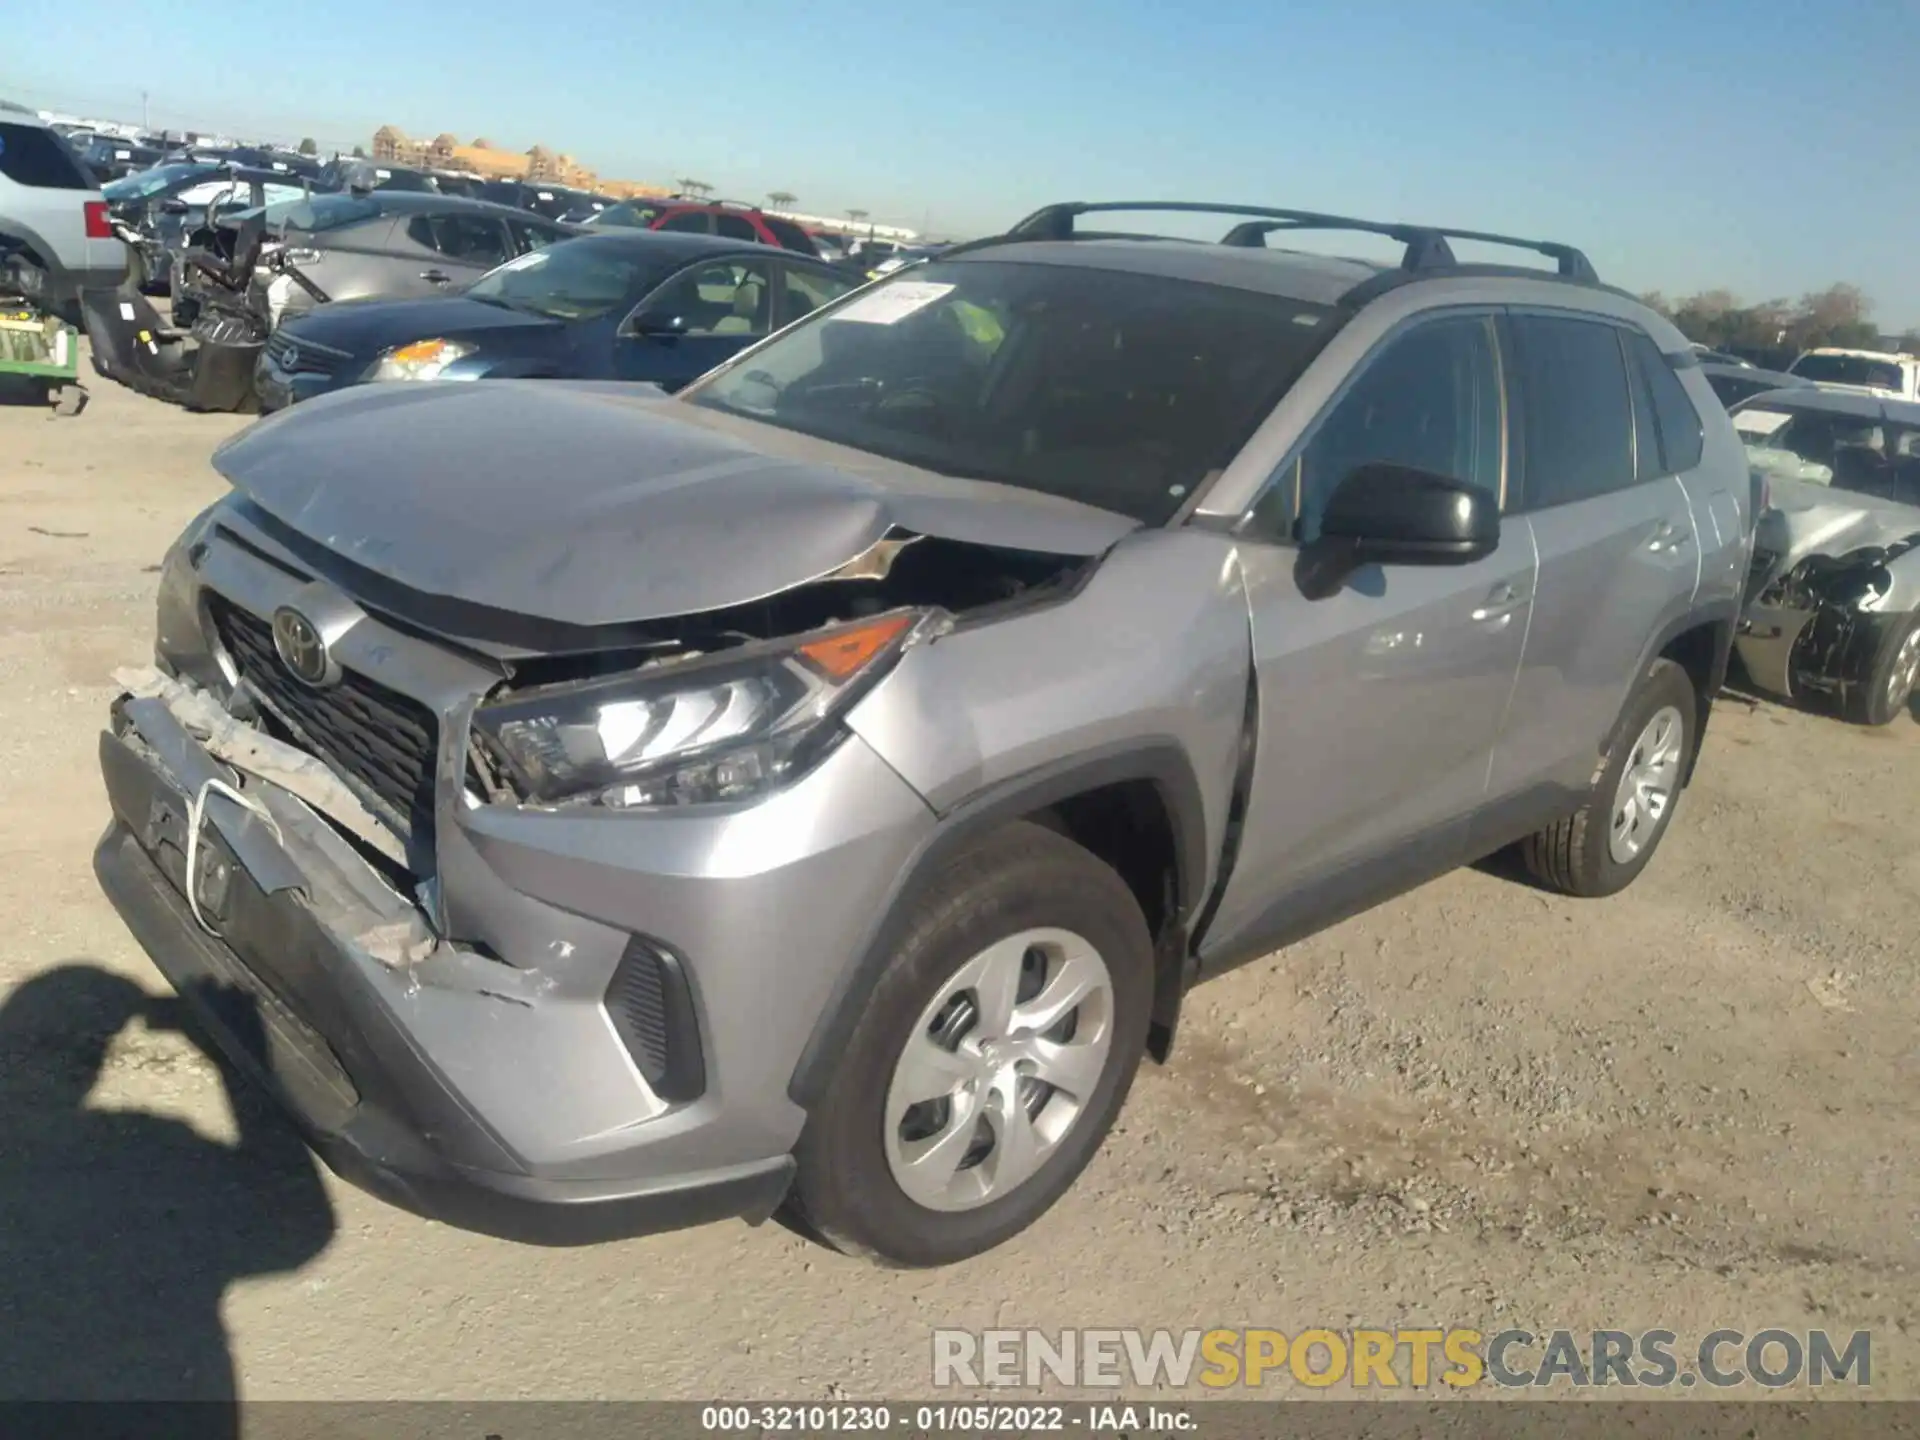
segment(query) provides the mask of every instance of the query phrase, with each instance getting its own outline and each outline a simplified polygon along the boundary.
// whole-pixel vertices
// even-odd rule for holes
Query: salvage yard
[[[94,884],[89,853],[107,818],[93,751],[118,668],[150,658],[154,570],[174,533],[222,489],[207,456],[245,418],[187,414],[89,376],[92,404],[72,418],[0,397],[0,753],[0,904],[15,922],[0,961],[0,1310],[13,1323],[0,1359],[0,1395],[32,1394],[90,1366],[131,1396],[216,1392],[218,1331],[182,1310],[218,1302],[241,1395],[250,1398],[462,1397],[851,1398],[929,1394],[933,1328],[1101,1326],[1609,1328],[1871,1331],[1873,1394],[1920,1398],[1920,844],[1920,722],[1874,730],[1733,697],[1716,708],[1698,778],[1646,877],[1610,902],[1552,897],[1491,865],[1455,875],[1197,992],[1170,1067],[1146,1066],[1111,1142],[1061,1204],[1013,1243],[949,1271],[889,1274],[833,1255],[780,1228],[731,1224],[588,1250],[519,1249],[409,1217],[326,1176],[323,1207],[284,1143],[229,1165],[236,1125],[218,1074],[183,1035],[133,1019],[108,1049],[95,1086],[85,1036],[108,1015],[7,1011],[14,988],[60,966],[93,966],[160,994],[160,980]]]

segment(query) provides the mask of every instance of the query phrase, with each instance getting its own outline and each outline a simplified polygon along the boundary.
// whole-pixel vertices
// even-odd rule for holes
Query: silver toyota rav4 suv
[[[485,1233],[569,1244],[779,1209],[832,1245],[905,1266],[956,1261],[1019,1233],[1066,1191],[1113,1124],[1144,1052],[1165,1061],[1189,986],[1516,841],[1541,881],[1578,896],[1618,892],[1645,868],[1689,779],[1733,637],[1755,520],[1744,451],[1681,335],[1562,245],[1472,234],[1546,255],[1550,269],[1457,263],[1446,231],[1248,207],[1066,204],[846,296],[668,397],[643,387],[539,381],[375,385],[323,398],[252,426],[215,455],[233,492],[191,523],[162,567],[156,668],[128,675],[99,748],[114,815],[95,868],[130,928],[231,1053],[269,1084],[335,1170],[397,1203]],[[1219,243],[1086,230],[1101,210],[1202,211],[1234,217]],[[1278,249],[1298,230],[1375,232],[1406,246],[1396,268]]]

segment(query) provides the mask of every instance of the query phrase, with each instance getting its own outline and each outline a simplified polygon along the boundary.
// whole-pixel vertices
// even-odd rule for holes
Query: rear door
[[[419,295],[456,291],[512,257],[515,251],[504,223],[493,215],[457,213],[415,215],[407,224],[408,239],[433,253],[429,263],[417,270],[406,266],[393,278],[405,288],[384,292],[399,295]]]
[[[1628,360],[1629,331],[1613,322],[1570,312],[1514,310],[1505,321],[1518,376],[1520,472],[1515,500],[1531,523],[1538,553],[1538,588],[1525,655],[1489,779],[1492,799],[1538,794],[1543,801],[1585,793],[1651,641],[1692,606],[1699,575],[1700,547],[1686,490],[1661,461],[1646,399],[1635,397]]]

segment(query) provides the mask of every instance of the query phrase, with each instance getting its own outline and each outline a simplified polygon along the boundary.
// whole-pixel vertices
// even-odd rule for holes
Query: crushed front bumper
[[[418,1042],[397,1002],[413,985],[382,967],[318,916],[314,885],[294,857],[314,836],[275,833],[255,815],[216,796],[208,801],[195,856],[195,898],[216,935],[203,928],[186,899],[188,788],[225,773],[157,709],[149,706],[123,734],[103,733],[99,755],[114,818],[95,852],[95,874],[124,920],[170,983],[191,1004],[220,1050],[274,1093],[321,1158],[343,1178],[405,1209],[474,1231],[538,1245],[582,1244],[736,1217],[759,1222],[779,1204],[791,1177],[791,1161],[785,1157],[715,1173],[666,1177],[653,1183],[558,1179],[530,1173]],[[277,807],[283,827],[298,812]]]

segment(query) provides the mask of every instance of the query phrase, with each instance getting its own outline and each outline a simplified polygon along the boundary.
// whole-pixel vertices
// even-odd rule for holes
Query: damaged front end
[[[1756,542],[1748,603],[1735,644],[1750,680],[1764,691],[1793,701],[1818,696],[1845,700],[1854,688],[1867,684],[1887,626],[1904,623],[1920,601],[1920,513],[1899,517],[1866,517],[1833,505],[1825,516],[1806,509],[1763,516]]]

